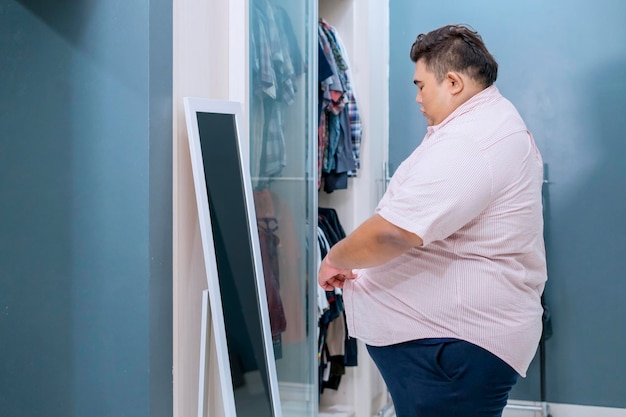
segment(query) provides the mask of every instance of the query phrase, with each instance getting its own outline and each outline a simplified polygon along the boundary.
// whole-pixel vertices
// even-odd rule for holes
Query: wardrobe
[[[362,344],[358,344],[358,366],[347,367],[336,389],[319,390],[316,275],[319,253],[316,247],[317,213],[319,207],[333,208],[347,233],[372,214],[384,188],[388,125],[388,0],[306,0],[298,3],[288,0],[182,0],[174,3],[174,367],[174,417],[197,417],[202,295],[206,282],[190,164],[182,99],[188,96],[241,102],[244,116],[240,130],[244,159],[249,165],[259,230],[274,245],[276,274],[280,290],[280,307],[286,319],[272,331],[282,416],[322,416],[367,417],[384,414],[388,401],[384,384]],[[362,125],[360,169],[348,179],[347,188],[328,193],[318,189],[317,173],[318,73],[318,50],[317,31],[320,18],[335,29],[343,42]],[[215,340],[209,324],[205,388],[206,416],[224,416],[214,345]],[[267,70],[268,60],[259,51],[270,51],[272,37],[285,43],[281,53],[269,57],[280,64],[280,74]],[[252,379],[245,382],[251,387],[256,383]]]
[[[360,151],[360,166],[356,177],[349,179],[348,188],[327,193],[322,189],[318,194],[318,207],[334,208],[347,234],[372,215],[384,189],[386,176],[384,168],[387,154],[388,115],[388,1],[318,0],[319,17],[335,28],[343,42],[349,63],[351,78],[362,124],[362,139]],[[362,417],[379,415],[383,416],[387,407],[387,396],[384,384],[363,345],[359,343],[358,366],[347,368],[338,390],[324,390],[320,402],[320,415],[329,416],[333,415]]]

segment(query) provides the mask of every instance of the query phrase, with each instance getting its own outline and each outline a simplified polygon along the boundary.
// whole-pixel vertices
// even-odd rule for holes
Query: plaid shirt
[[[351,157],[354,161],[355,170],[349,171],[349,175],[356,176],[356,169],[360,168],[360,150],[362,139],[362,125],[355,96],[351,86],[348,63],[343,51],[340,39],[334,28],[322,19],[320,19],[318,28],[320,45],[326,59],[334,70],[334,75],[330,80],[320,80],[320,87],[323,93],[322,111],[320,115],[318,134],[318,189],[321,184],[321,177],[323,172],[332,172],[335,167],[335,152],[339,145],[335,142],[337,138],[350,141],[350,147],[352,151]],[[342,126],[343,135],[337,135],[338,125],[342,119],[340,116],[343,111],[348,111],[349,126]],[[331,141],[331,130],[332,136],[335,140]]]
[[[252,83],[253,92],[260,98],[254,101],[257,108],[252,110],[263,115],[252,119],[251,130],[252,134],[251,141],[262,141],[251,148],[257,150],[251,157],[251,165],[258,168],[254,174],[263,177],[278,176],[286,165],[287,157],[284,131],[285,107],[293,103],[296,95],[296,80],[304,68],[293,30],[286,13],[282,8],[273,6],[267,1],[255,5],[251,11],[252,31],[251,37]]]

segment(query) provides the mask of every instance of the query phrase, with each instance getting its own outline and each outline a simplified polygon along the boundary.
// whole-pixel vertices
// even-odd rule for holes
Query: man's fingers
[[[342,274],[338,274],[333,276],[326,280],[326,282],[322,284],[322,286],[325,290],[330,291],[335,288],[343,288],[344,281],[346,280],[346,276]]]

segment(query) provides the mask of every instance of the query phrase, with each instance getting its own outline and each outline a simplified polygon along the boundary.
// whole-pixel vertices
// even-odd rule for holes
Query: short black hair
[[[490,86],[496,81],[498,65],[494,58],[487,49],[480,34],[467,25],[447,25],[425,34],[418,35],[411,48],[410,55],[411,60],[416,63],[422,59],[427,69],[435,74],[436,79],[441,82],[449,71],[453,71],[465,73],[482,84],[485,88]]]

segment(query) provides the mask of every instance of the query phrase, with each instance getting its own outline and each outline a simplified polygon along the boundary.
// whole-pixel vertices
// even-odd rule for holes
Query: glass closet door
[[[317,261],[314,254],[317,244],[316,141],[317,99],[315,95],[317,39],[317,7],[314,0],[249,0],[250,88],[250,168],[259,234],[282,411],[283,416],[314,417],[317,413],[318,394],[317,381],[317,314],[316,293]]]

